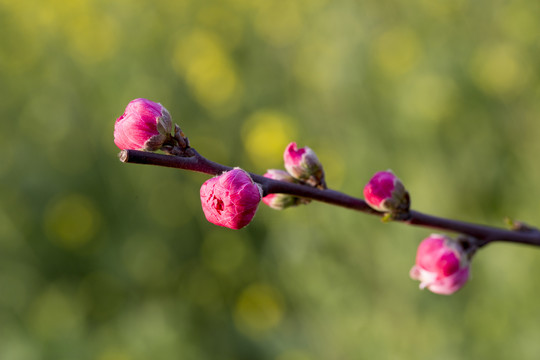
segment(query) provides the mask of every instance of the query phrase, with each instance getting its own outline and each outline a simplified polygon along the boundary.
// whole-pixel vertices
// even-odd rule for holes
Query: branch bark
[[[496,241],[501,241],[540,246],[540,230],[524,226],[521,230],[510,230],[434,216],[411,210],[410,215],[406,220],[394,220],[413,226],[418,226],[463,234],[474,238],[477,246],[481,247]],[[275,193],[282,193],[310,199],[346,208],[381,217],[385,214],[372,209],[365,201],[334,190],[328,189],[323,190],[310,186],[273,180],[257,174],[249,173],[253,180],[261,185],[264,195]],[[209,160],[202,156],[194,148],[189,148],[188,156],[176,156],[133,150],[122,150],[119,155],[121,161],[127,163],[145,164],[176,168],[204,173],[211,175],[218,175],[233,168]]]

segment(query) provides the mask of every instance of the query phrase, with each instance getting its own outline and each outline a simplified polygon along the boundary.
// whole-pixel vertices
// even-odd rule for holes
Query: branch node
[[[125,163],[128,162],[129,154],[127,150],[121,150],[119,154],[118,155],[120,161]]]

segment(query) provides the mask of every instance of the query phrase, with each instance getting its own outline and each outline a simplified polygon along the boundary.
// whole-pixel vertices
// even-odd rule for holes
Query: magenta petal
[[[146,99],[135,99],[129,103],[123,115],[118,118],[115,123],[114,134],[114,143],[121,149],[145,149],[145,145],[151,138],[160,134],[157,125],[159,119],[165,110],[162,105],[153,102]]]
[[[462,269],[449,276],[443,277],[435,282],[428,286],[428,289],[434,293],[445,295],[449,295],[454,293],[460,289],[468,281],[470,272],[468,266]]]
[[[373,208],[380,211],[385,211],[390,210],[384,208],[384,202],[391,203],[394,195],[401,195],[393,193],[398,189],[401,190],[403,186],[395,186],[401,181],[390,171],[382,171],[376,173],[365,186],[363,191],[366,202]]]
[[[442,235],[433,234],[422,241],[417,250],[416,263],[410,274],[412,278],[421,282],[421,288],[425,287],[431,291],[438,294],[452,294],[461,288],[467,281],[469,277],[470,267],[470,260],[468,255],[458,242]]]
[[[302,157],[303,155],[306,151],[306,149],[304,148],[297,149],[297,145],[295,142],[291,142],[286,148],[285,152],[284,153],[284,159],[285,165],[293,166],[297,166],[302,161]]]

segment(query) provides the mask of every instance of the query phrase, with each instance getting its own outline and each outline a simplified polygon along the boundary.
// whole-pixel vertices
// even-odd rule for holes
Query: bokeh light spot
[[[173,65],[178,74],[185,77],[187,83],[193,91],[196,98],[201,104],[210,110],[229,108],[236,104],[241,86],[231,59],[223,47],[219,38],[208,30],[196,29],[187,36],[183,36],[178,42],[174,52]]]
[[[519,2],[509,2],[508,4],[500,9],[497,15],[497,21],[504,32],[512,38],[520,42],[528,44],[534,43],[538,38],[539,26],[537,13],[528,6],[524,6],[524,4]]]
[[[267,168],[273,166],[277,166],[282,167],[283,157],[283,153],[288,143],[295,140],[296,132],[293,119],[287,115],[277,111],[271,110],[260,110],[250,116],[243,127],[242,135],[245,148],[252,161],[256,164],[261,164],[260,168]]]
[[[258,336],[274,328],[279,325],[284,315],[284,306],[281,295],[277,289],[266,284],[258,283],[246,288],[240,295],[236,304],[234,316],[235,322],[240,331],[253,336]]]
[[[38,296],[30,307],[28,314],[28,320],[34,333],[40,338],[45,340],[56,339],[63,339],[82,331],[83,313],[76,299],[62,291],[53,285]]]
[[[517,50],[514,46],[507,44],[495,44],[483,46],[479,48],[472,59],[470,69],[472,77],[478,86],[485,92],[492,95],[508,95],[518,92],[525,84],[529,74],[529,70],[528,63],[524,55]]]
[[[33,342],[28,339],[26,330],[19,330],[19,331],[10,329],[4,326],[7,331],[3,331],[2,339],[0,341],[0,359],[40,360],[43,359],[43,352],[42,347],[39,346],[37,342]]]
[[[95,235],[99,228],[101,218],[99,213],[92,201],[84,195],[76,194],[70,194],[52,202],[45,213],[44,225],[49,238],[56,244],[66,248],[76,248],[85,244]]]

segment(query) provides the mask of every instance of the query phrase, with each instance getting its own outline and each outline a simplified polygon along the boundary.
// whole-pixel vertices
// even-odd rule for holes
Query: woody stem
[[[426,214],[410,209],[409,217],[404,220],[395,220],[409,225],[425,227],[468,235],[476,239],[476,245],[480,247],[495,241],[501,241],[540,246],[540,231],[536,229],[529,229],[522,231],[516,231],[444,218]],[[381,217],[385,214],[372,209],[365,201],[331,189],[320,189],[309,186],[270,179],[260,175],[249,173],[253,180],[261,185],[264,195],[275,193],[282,193],[310,199],[346,208]],[[218,175],[233,168],[209,160],[202,156],[194,148],[189,148],[189,156],[174,156],[134,150],[122,150],[118,156],[122,162],[154,165],[194,171],[212,175]]]

